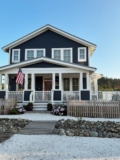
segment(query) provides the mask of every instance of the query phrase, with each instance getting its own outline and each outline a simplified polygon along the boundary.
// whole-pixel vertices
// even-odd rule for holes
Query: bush
[[[24,109],[26,109],[26,111],[32,111],[33,109],[33,104],[34,103],[30,102],[26,105],[23,105]]]
[[[53,108],[51,112],[53,113],[51,114],[59,115],[64,116],[62,115],[67,115],[67,105],[61,104],[57,104],[53,105]]]
[[[10,114],[21,114],[25,112],[26,111],[22,105],[17,106],[13,107],[10,109]]]

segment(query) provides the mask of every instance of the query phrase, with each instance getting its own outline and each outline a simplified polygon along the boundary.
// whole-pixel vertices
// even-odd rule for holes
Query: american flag
[[[16,82],[17,83],[22,85],[23,84],[24,76],[20,67],[17,75]]]

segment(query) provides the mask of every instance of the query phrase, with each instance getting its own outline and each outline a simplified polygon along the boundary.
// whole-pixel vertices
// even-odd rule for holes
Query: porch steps
[[[33,111],[47,111],[47,103],[34,103],[33,106]]]
[[[30,135],[48,135],[52,134],[52,131],[56,123],[56,121],[33,121],[31,122],[26,126],[18,132],[17,133],[17,134]]]

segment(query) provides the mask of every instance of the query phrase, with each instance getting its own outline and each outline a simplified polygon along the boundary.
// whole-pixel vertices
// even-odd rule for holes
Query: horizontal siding
[[[73,63],[75,63],[83,65],[88,66],[88,47],[85,46],[69,39],[56,33],[49,30],[45,32],[21,44],[14,48],[13,49],[20,49],[20,61],[24,61],[25,59],[25,49],[38,48],[45,48],[46,50],[46,57],[47,57],[51,58],[52,56],[52,48],[72,48],[73,50]],[[85,62],[78,62],[78,47],[86,47],[87,53],[87,61]],[[11,55],[10,58],[10,63],[12,63],[12,57]],[[12,49],[10,55],[11,54],[12,55]]]

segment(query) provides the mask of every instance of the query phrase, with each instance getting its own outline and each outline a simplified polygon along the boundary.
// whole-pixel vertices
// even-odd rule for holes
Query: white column
[[[94,87],[96,93],[98,90],[98,82],[96,78],[94,81]]]
[[[2,75],[0,73],[0,90],[2,90]]]
[[[28,88],[28,74],[25,74],[25,90],[29,89]]]
[[[31,89],[34,90],[35,90],[34,83],[34,74],[31,74]]]
[[[96,79],[95,78],[94,83],[95,93],[97,96],[97,100],[98,98],[98,80]]]
[[[62,73],[59,73],[59,88],[61,91],[62,87]]]
[[[8,90],[8,74],[5,74],[5,84],[4,89],[7,90]]]
[[[83,90],[83,73],[80,73],[80,90]]]
[[[55,90],[55,73],[53,73],[52,76],[52,90]]]
[[[87,88],[89,91],[90,87],[90,82],[89,73],[86,73],[87,83]]]

